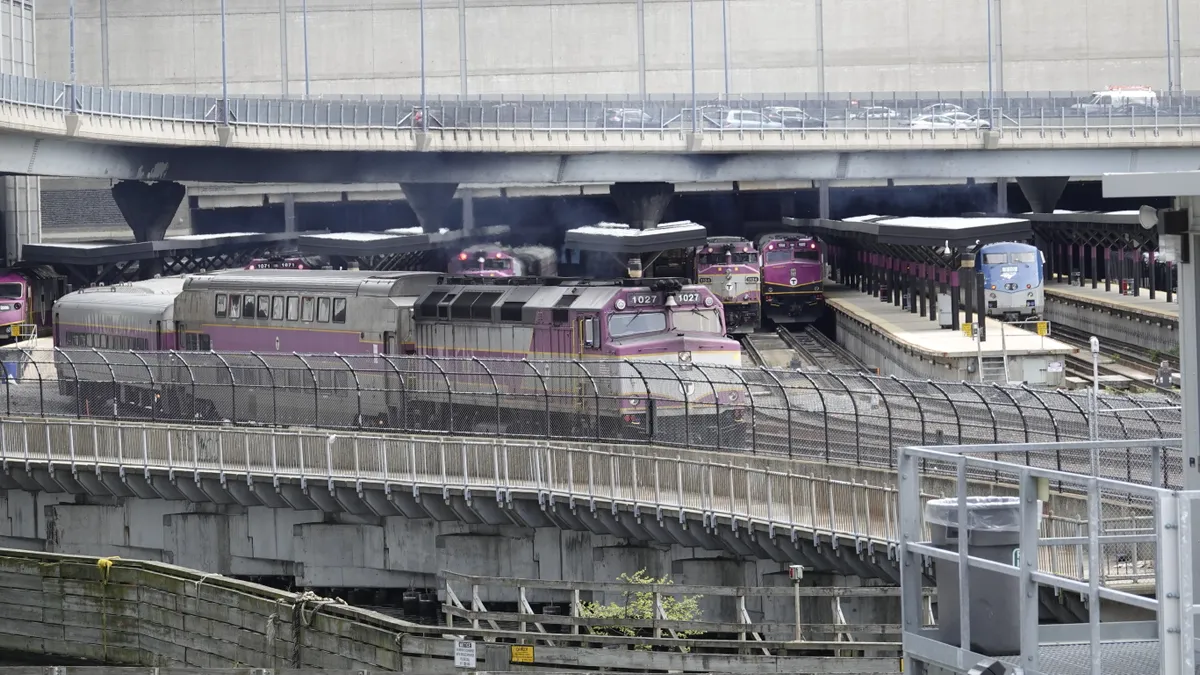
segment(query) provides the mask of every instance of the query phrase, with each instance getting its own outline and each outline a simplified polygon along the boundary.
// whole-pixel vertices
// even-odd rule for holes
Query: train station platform
[[[1004,382],[1023,382],[1033,385],[1062,386],[1065,382],[1065,364],[1067,356],[1076,352],[1075,348],[1049,337],[1043,337],[1022,328],[988,318],[985,330],[985,340],[980,344],[960,331],[947,331],[927,318],[851,288],[827,282],[826,305],[835,315],[838,343],[883,375],[949,380],[979,381],[981,365],[985,381]]]
[[[1066,325],[1116,345],[1130,345],[1146,351],[1178,356],[1179,344],[1179,304],[1177,295],[1170,296],[1159,290],[1152,299],[1148,289],[1141,288],[1138,295],[1120,293],[1116,288],[1106,292],[1103,285],[1093,288],[1088,283],[1083,286],[1048,283],[1045,290],[1046,306],[1046,319],[1054,324]]]

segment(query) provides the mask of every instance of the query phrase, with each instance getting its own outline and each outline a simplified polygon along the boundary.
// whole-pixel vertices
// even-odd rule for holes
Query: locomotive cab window
[[[774,251],[769,251],[764,254],[764,262],[770,264],[787,262],[792,259],[789,250],[772,250]]]
[[[286,299],[286,321],[298,321],[300,312],[300,300],[298,296],[288,296]]]
[[[608,333],[613,338],[617,338],[647,333],[660,332],[666,329],[667,322],[665,313],[661,311],[653,312],[639,312],[628,314],[613,314],[608,321]]]
[[[325,297],[317,298],[317,321],[323,323],[328,323],[330,320],[330,298]]]
[[[20,299],[24,297],[23,286],[21,283],[0,283],[0,298],[11,299]]]
[[[241,301],[242,296],[239,294],[230,294],[229,299],[228,314],[229,318],[240,318],[242,306]]]
[[[215,303],[214,312],[216,317],[221,318],[225,318],[227,315],[227,305],[228,297],[224,293],[215,295]]]
[[[346,322],[347,306],[347,298],[334,298],[332,304],[332,323],[344,324]]]
[[[1033,264],[1037,262],[1037,256],[1036,252],[1020,252],[1012,254],[1012,262],[1027,264]]]
[[[750,264],[756,261],[756,254],[745,252],[735,252],[730,255],[730,262],[736,264]]]
[[[820,253],[815,249],[796,249],[793,254],[793,259],[797,260],[820,261]]]
[[[1006,263],[1008,254],[1004,253],[990,253],[984,255],[984,264],[1002,264]]]
[[[301,300],[301,321],[310,322],[314,320],[315,300],[313,297],[303,297]]]

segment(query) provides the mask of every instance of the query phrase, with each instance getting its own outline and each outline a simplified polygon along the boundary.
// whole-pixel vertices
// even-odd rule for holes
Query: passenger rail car
[[[977,253],[976,262],[983,274],[986,298],[986,315],[1011,321],[1038,317],[1043,314],[1045,302],[1043,272],[1044,256],[1037,247],[1024,243],[1005,242],[983,245]]]
[[[753,333],[759,327],[761,319],[760,266],[759,253],[752,242],[740,237],[717,236],[708,238],[707,245],[696,249],[694,267],[697,283],[708,288],[723,303],[727,331],[731,334]]]
[[[820,317],[824,309],[823,283],[824,275],[824,259],[817,240],[808,236],[792,234],[767,234],[760,238],[758,247],[762,258],[761,274],[763,302],[763,317],[779,324],[801,324],[810,323]]]
[[[524,276],[553,277],[557,275],[557,254],[552,248],[544,246],[509,247],[496,244],[483,244],[470,247],[462,251],[449,262],[448,273],[455,275],[486,277],[507,277]]]
[[[66,279],[48,266],[10,268],[0,271],[0,344],[5,344],[21,338],[37,337],[49,333],[52,329],[53,318],[52,309],[54,302],[66,293]]]
[[[414,430],[437,428],[482,432],[503,427],[536,429],[561,435],[588,434],[668,441],[684,433],[699,441],[743,433],[744,385],[731,373],[727,381],[693,371],[692,363],[740,365],[740,345],[726,337],[721,303],[708,289],[677,279],[594,281],[522,277],[514,278],[449,277],[426,272],[298,271],[235,270],[154,281],[177,286],[152,289],[132,284],[153,300],[95,288],[66,297],[63,329],[56,333],[56,345],[66,349],[70,363],[85,363],[78,392],[81,412],[112,400],[141,410],[152,404],[157,418],[295,425],[361,426]],[[105,349],[176,349],[195,353],[183,360],[172,353],[92,353]],[[112,363],[118,364],[120,385],[114,389]],[[678,375],[664,368],[663,361],[677,364]],[[67,331],[73,321],[83,328]]]

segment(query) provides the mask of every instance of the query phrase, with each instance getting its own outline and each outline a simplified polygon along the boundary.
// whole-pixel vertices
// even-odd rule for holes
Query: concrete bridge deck
[[[896,579],[897,524],[896,473],[887,467],[854,467],[769,457],[649,447],[550,441],[492,440],[298,430],[198,427],[147,423],[9,418],[3,421],[0,449],[0,489],[84,501],[47,508],[47,533],[62,527],[49,509],[133,501],[184,506],[212,504],[218,509],[308,511],[318,517],[294,525],[311,546],[351,546],[398,536],[392,547],[411,546],[422,531],[392,534],[370,523],[398,516],[407,522],[456,523],[504,536],[504,528],[551,529],[615,536],[622,541],[723,553],[744,559],[803,565],[814,570]],[[170,513],[195,509],[161,508],[165,546],[207,570],[236,574],[227,539],[216,543],[213,532],[229,532],[201,517],[196,523],[171,522]],[[1075,495],[1049,493],[1048,536],[1078,536],[1082,514]],[[1081,550],[1068,546],[1043,549],[1042,566],[1062,574],[1082,573]],[[1153,567],[1130,568],[1127,554],[1103,569],[1107,580],[1138,584],[1153,579]],[[329,513],[357,524],[344,539],[321,539],[320,524]],[[954,494],[954,480],[935,471],[922,482],[928,497]],[[978,475],[971,487],[976,494],[1014,494],[996,475]],[[1136,450],[1162,463],[1164,450],[1147,441],[1113,441],[1112,449]],[[1141,516],[1141,507],[1120,504],[1108,517],[1128,528]],[[353,585],[353,568],[372,565],[348,548],[346,585]],[[1021,446],[1028,462],[1047,461],[1039,447],[1053,450],[1054,444]],[[1052,466],[1087,466],[1088,457],[1049,458]],[[401,570],[414,551],[385,554]],[[132,548],[133,555],[154,557],[156,551]],[[0,544],[21,546],[22,541],[0,537]],[[482,552],[463,549],[458,554],[478,557]],[[94,518],[76,523],[99,528]],[[241,573],[256,568],[244,560]],[[565,561],[558,573],[570,577]]]

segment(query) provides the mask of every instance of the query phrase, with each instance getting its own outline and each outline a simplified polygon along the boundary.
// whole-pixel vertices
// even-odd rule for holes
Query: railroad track
[[[1161,361],[1166,360],[1170,367],[1178,371],[1180,366],[1178,357],[1173,355],[1157,353],[1134,344],[1107,339],[1101,341],[1101,352],[1117,357],[1118,362],[1151,375],[1156,375]],[[1062,337],[1066,342],[1090,348],[1089,344],[1090,334],[1067,326],[1055,324],[1052,330],[1056,337]]]
[[[810,326],[800,332],[794,333],[778,327],[777,332],[781,339],[793,349],[802,354],[802,358],[812,362],[814,367],[831,370],[869,372],[868,368],[859,359],[815,328]],[[834,363],[841,364],[836,369],[830,366]]]

